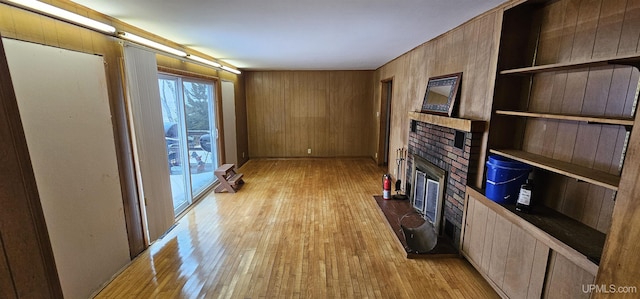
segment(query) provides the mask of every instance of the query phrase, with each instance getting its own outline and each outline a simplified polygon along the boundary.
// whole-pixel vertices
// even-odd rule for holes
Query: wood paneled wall
[[[245,73],[248,125],[249,153],[252,158],[261,157],[323,157],[372,156],[370,132],[372,125],[373,102],[371,96],[371,85],[372,71],[258,71]]]
[[[489,121],[491,112],[500,28],[502,14],[500,10],[495,9],[477,17],[458,27],[436,38],[425,43],[379,68],[374,74],[374,107],[380,107],[381,81],[393,77],[393,91],[391,111],[390,153],[389,161],[395,161],[395,149],[407,146],[410,122],[408,115],[408,111],[420,111],[428,80],[431,77],[461,72],[463,73],[460,97],[458,104],[457,116],[464,118]],[[374,140],[374,150],[381,138],[378,124],[370,129]],[[482,174],[484,170],[484,162],[480,161],[476,174]],[[396,168],[395,163],[389,163],[390,174]],[[469,184],[473,185],[477,179],[470,178]],[[487,136],[486,131],[483,136],[484,141]],[[376,117],[375,109],[371,116]]]

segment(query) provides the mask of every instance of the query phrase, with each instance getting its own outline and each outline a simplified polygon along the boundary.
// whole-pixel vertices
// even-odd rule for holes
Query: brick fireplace
[[[414,119],[411,123],[411,129],[409,135],[406,177],[406,193],[411,195],[412,185],[415,180],[412,176],[415,172],[414,167],[414,156],[418,156],[445,171],[444,186],[442,219],[439,229],[440,234],[450,238],[456,247],[459,245],[464,205],[465,191],[468,180],[476,180],[480,149],[481,149],[482,133],[475,133],[468,131],[463,131]]]

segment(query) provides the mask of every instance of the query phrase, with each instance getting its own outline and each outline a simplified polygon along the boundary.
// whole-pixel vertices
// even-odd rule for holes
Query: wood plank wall
[[[388,161],[395,161],[395,150],[402,147],[407,147],[410,122],[407,112],[420,110],[429,77],[444,75],[463,71],[460,99],[458,106],[458,116],[464,118],[490,121],[499,37],[502,16],[501,9],[497,8],[479,16],[452,30],[436,38],[425,43],[379,68],[374,75],[374,107],[380,107],[381,81],[393,78],[393,90],[391,112],[390,156]],[[375,125],[371,130],[375,147],[381,139],[379,125]],[[484,174],[484,157],[482,157],[476,173]],[[480,181],[476,178],[469,178],[469,184],[481,183],[481,174]],[[389,172],[394,174],[395,163],[389,163]],[[371,116],[375,118],[377,110],[373,110]],[[482,137],[486,141],[488,131]],[[484,156],[484,149],[480,156]]]
[[[372,71],[253,71],[245,73],[246,87],[249,154],[252,158],[263,157],[323,157],[372,156],[370,132],[373,120],[370,116],[373,109],[373,102],[371,96],[371,85]]]

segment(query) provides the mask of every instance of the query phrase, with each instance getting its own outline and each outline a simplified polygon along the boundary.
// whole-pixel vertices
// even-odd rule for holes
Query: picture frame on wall
[[[429,78],[421,110],[422,113],[426,113],[444,115],[451,117],[454,113],[454,109],[456,104],[459,90],[462,78],[462,72],[458,73],[433,77]]]

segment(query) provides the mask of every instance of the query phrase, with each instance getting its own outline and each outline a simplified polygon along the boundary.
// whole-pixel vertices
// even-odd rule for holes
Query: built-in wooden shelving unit
[[[516,211],[512,204],[501,205],[483,196],[482,191],[467,187],[462,253],[472,260],[476,269],[488,279],[496,289],[513,298],[544,298],[561,289],[568,298],[585,295],[569,289],[580,283],[602,283],[607,281],[597,277],[623,277],[612,273],[612,261],[620,261],[611,248],[620,249],[620,229],[612,224],[616,215],[620,216],[617,197],[629,190],[617,170],[624,169],[627,174],[630,168],[624,165],[633,160],[628,147],[632,142],[637,115],[640,57],[637,47],[637,36],[625,35],[606,37],[600,33],[610,24],[626,24],[629,7],[607,7],[618,13],[596,17],[578,12],[588,8],[596,11],[606,1],[582,2],[579,8],[572,5],[570,0],[530,0],[506,9],[503,14],[491,115],[487,146],[489,153],[525,163],[534,167],[533,214],[524,214]],[[526,260],[533,268],[520,273],[519,263],[506,264],[499,258],[506,254],[512,260]],[[516,271],[524,278],[520,281],[506,281]],[[512,251],[511,241],[520,244],[527,239],[527,247],[516,245]],[[494,269],[511,269],[502,273]],[[596,37],[587,42],[586,36]],[[609,250],[603,253],[604,243]],[[517,292],[526,288],[529,293]],[[533,243],[528,235],[537,239]],[[601,257],[603,267],[599,268]]]

